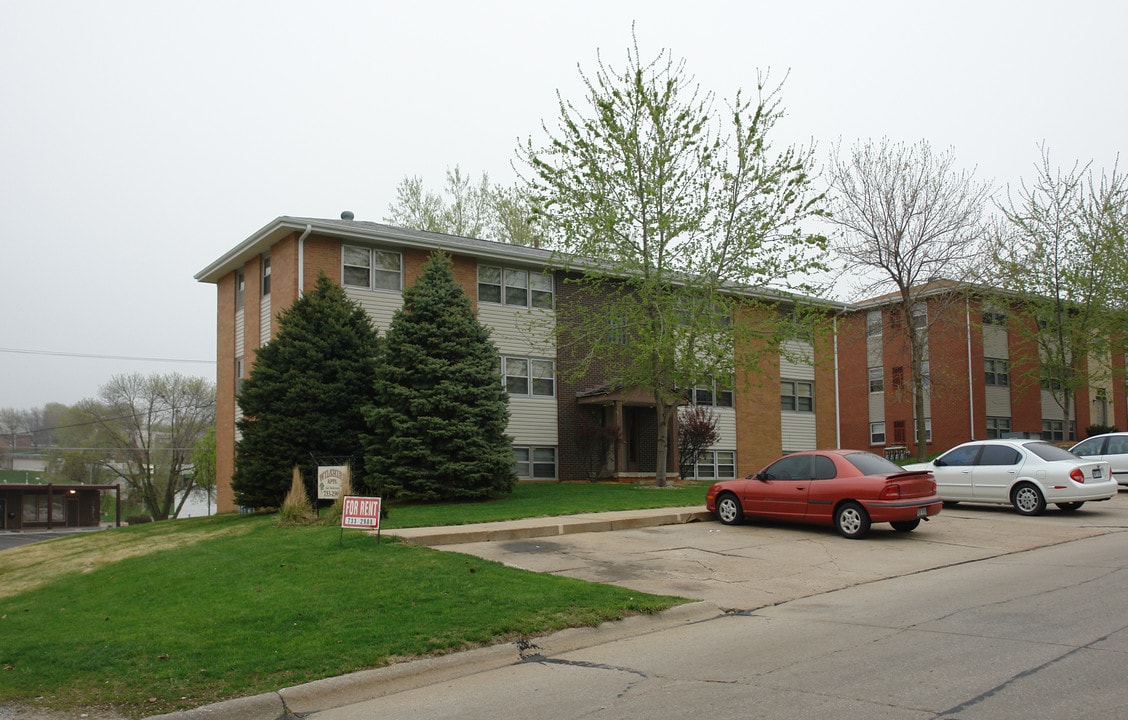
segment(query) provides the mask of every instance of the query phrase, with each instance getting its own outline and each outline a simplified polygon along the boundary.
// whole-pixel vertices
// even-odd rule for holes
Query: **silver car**
[[[1001,440],[970,441],[953,448],[930,462],[908,465],[905,469],[930,470],[936,479],[938,496],[947,503],[964,502],[1010,504],[1022,515],[1039,515],[1052,503],[1064,511],[1076,511],[1086,502],[1109,500],[1117,494],[1118,486],[1112,475],[1109,463],[1102,460],[1085,460],[1064,449],[1040,440]]]
[[[1109,462],[1113,476],[1119,485],[1128,485],[1128,432],[1114,432],[1090,437],[1073,446],[1070,451],[1079,456],[1089,459],[1103,460]]]

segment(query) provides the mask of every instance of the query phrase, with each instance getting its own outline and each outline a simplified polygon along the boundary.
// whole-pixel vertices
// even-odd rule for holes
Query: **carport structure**
[[[112,490],[115,494],[115,526],[121,526],[121,508],[120,487],[116,485],[64,485],[48,483],[44,484],[0,484],[0,530],[17,531],[28,529],[44,529],[51,530],[57,527],[99,527],[101,515],[101,493]]]

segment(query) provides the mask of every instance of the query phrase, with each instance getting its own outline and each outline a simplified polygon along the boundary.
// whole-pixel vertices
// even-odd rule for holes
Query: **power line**
[[[216,360],[189,359],[110,355],[54,351],[8,348],[0,348],[0,353],[23,354],[49,356],[100,359],[137,361],[156,362],[187,363],[216,364]]]

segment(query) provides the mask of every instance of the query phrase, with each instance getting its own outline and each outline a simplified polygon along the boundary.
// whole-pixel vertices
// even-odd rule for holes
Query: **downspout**
[[[839,448],[842,446],[841,439],[840,389],[839,370],[838,336],[837,331],[837,315],[833,319],[833,352],[834,368],[835,390],[835,399],[836,439],[835,446]]]
[[[307,224],[305,229],[298,241],[297,282],[297,288],[298,296],[301,297],[304,292],[304,241],[310,234],[312,230],[311,224]]]
[[[970,439],[975,441],[974,396],[974,387],[973,383],[974,377],[971,341],[970,310],[968,299],[965,296],[965,320],[967,351],[968,365],[969,395],[969,425]]]

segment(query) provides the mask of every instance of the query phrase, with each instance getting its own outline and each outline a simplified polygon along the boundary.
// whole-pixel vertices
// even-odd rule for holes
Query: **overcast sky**
[[[437,191],[449,166],[508,185],[517,179],[511,168],[518,139],[541,139],[541,122],[556,123],[556,92],[582,102],[578,68],[593,71],[598,50],[612,66],[621,66],[634,24],[644,59],[668,47],[702,86],[722,98],[754,89],[758,69],[789,76],[781,96],[788,115],[774,139],[777,145],[816,143],[823,157],[834,142],[884,137],[954,149],[959,163],[1003,188],[1032,177],[1042,141],[1062,166],[1081,160],[1110,170],[1125,139],[1124,44],[1128,5],[1113,0],[932,2],[624,1],[522,2],[303,2],[52,0],[0,0],[0,313],[0,407],[28,408],[91,397],[114,373],[180,373],[214,378],[216,289],[193,280],[194,274],[278,215],[335,218],[347,208],[360,220],[382,220],[402,178],[417,175]]]

